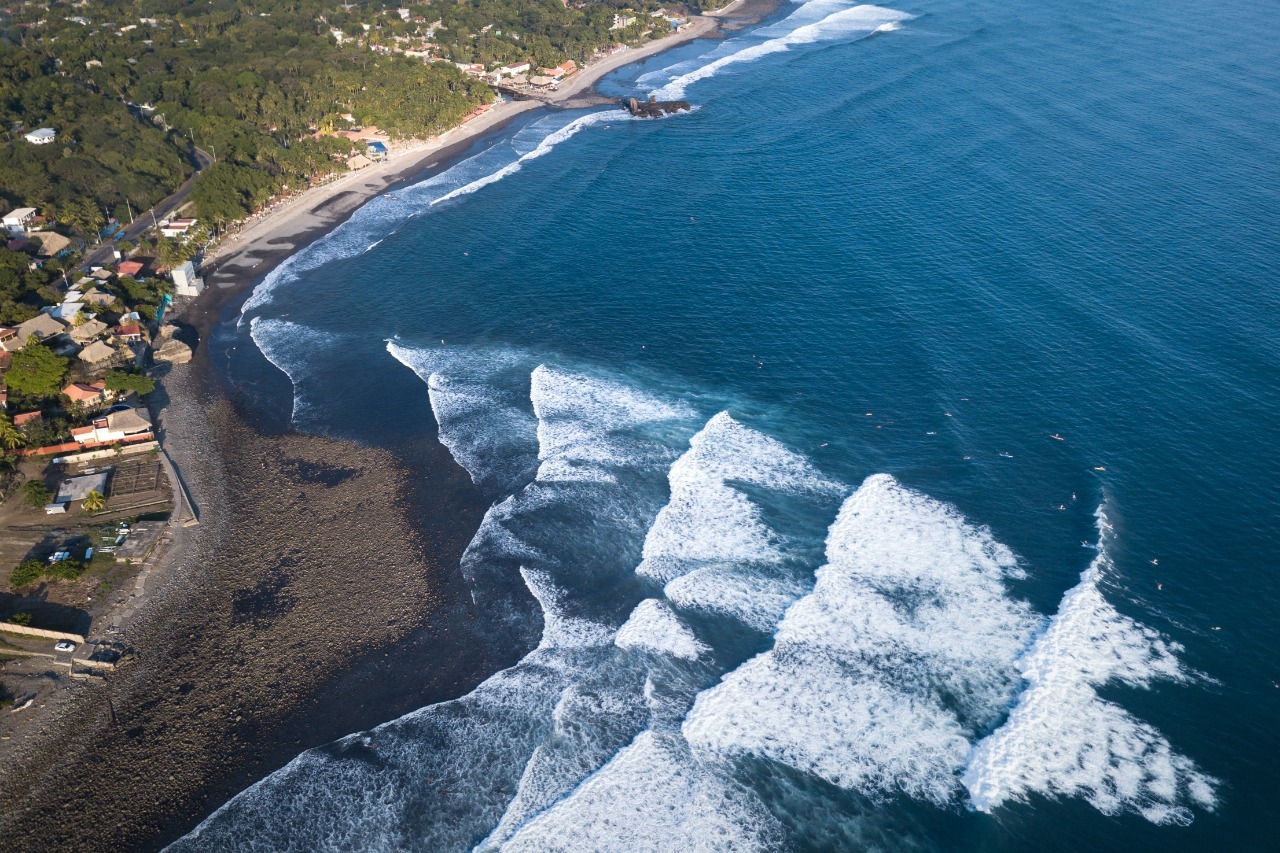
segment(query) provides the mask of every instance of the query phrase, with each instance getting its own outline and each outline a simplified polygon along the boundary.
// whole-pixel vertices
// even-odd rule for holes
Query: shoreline
[[[306,191],[254,221],[207,260],[208,293],[176,306],[170,320],[193,333],[194,359],[162,376],[152,405],[164,434],[163,445],[201,512],[202,525],[185,529],[157,563],[136,621],[135,660],[102,685],[68,692],[15,748],[0,773],[0,835],[19,840],[14,849],[157,850],[188,832],[223,803],[305,751],[461,694],[524,655],[521,641],[476,609],[457,566],[488,505],[439,443],[419,458],[317,436],[266,434],[244,413],[213,365],[208,343],[225,310],[282,261],[339,225],[370,199],[462,154],[479,139],[534,108],[572,109],[606,73],[717,32],[729,13],[771,7],[773,0],[737,0],[687,30],[602,59],[556,93],[556,101],[507,101],[436,141],[402,148],[390,160]],[[339,546],[297,537],[298,517],[342,540]],[[316,471],[351,471],[351,485],[316,482]],[[350,565],[385,567],[375,578],[351,578]],[[385,495],[382,507],[365,507],[368,494]],[[379,543],[407,545],[384,554]]]
[[[255,283],[286,259],[336,228],[370,200],[438,165],[448,169],[460,153],[487,133],[494,133],[524,113],[542,108],[566,109],[603,103],[603,99],[590,97],[596,83],[606,75],[628,65],[701,38],[712,38],[721,33],[723,25],[740,17],[748,21],[763,16],[777,6],[776,0],[738,0],[693,18],[688,29],[603,58],[583,68],[545,99],[505,100],[471,121],[447,131],[434,141],[416,141],[398,148],[384,161],[304,191],[263,214],[258,214],[248,225],[223,240],[203,261],[207,280],[218,289],[240,291],[248,279]]]

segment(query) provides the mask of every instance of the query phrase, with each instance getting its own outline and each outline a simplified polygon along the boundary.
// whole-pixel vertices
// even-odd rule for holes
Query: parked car
[[[59,652],[71,652],[75,651],[76,645],[69,641],[64,640],[58,642],[55,646],[55,650]]]

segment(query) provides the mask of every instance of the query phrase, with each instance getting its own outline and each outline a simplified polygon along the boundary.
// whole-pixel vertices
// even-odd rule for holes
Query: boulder
[[[153,357],[156,361],[174,364],[186,364],[192,359],[192,350],[188,345],[174,338],[168,338],[153,352]]]
[[[157,339],[162,340],[167,340],[173,337],[177,331],[177,327],[172,324],[167,324],[159,327],[157,334]]]

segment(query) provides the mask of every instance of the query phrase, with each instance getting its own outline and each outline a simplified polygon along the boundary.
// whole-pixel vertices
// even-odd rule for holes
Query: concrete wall
[[[6,623],[1,623],[0,632],[57,640],[68,640],[83,645],[86,641],[84,636],[70,633],[53,631]]]

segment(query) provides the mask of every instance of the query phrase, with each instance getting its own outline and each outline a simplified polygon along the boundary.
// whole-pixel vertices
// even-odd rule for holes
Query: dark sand
[[[109,851],[158,849],[189,831],[225,801],[309,748],[382,723],[424,706],[465,694],[488,675],[519,660],[529,650],[473,605],[458,563],[488,504],[433,437],[393,451],[300,434],[271,435],[254,428],[229,398],[202,345],[193,363],[173,368],[160,389],[164,441],[195,501],[201,526],[178,529],[163,574],[129,634],[135,658],[111,675],[109,683],[72,691],[17,743],[7,745],[0,773],[0,838],[11,851]],[[222,312],[279,262],[344,220],[370,196],[361,192],[316,199],[306,226],[226,252],[206,272],[210,289],[181,320],[202,341]],[[476,139],[471,137],[405,166],[386,186],[444,167]],[[718,21],[728,30],[754,23],[778,6],[775,0],[746,0]]]
[[[114,673],[108,684],[85,689],[40,731],[11,746],[12,756],[0,773],[0,834],[9,850],[154,850],[185,833],[222,802],[306,749],[468,691],[488,674],[519,659],[525,648],[493,649],[484,614],[475,613],[457,564],[486,507],[465,474],[436,442],[405,449],[406,461],[385,450],[299,434],[265,436],[250,428],[215,386],[204,357],[189,365],[176,367],[163,384],[172,401],[163,411],[168,447],[192,492],[203,524],[183,530],[169,557],[170,567],[129,636],[137,658]]]

